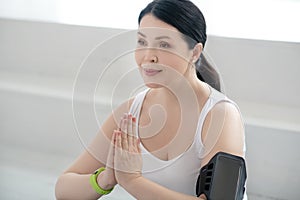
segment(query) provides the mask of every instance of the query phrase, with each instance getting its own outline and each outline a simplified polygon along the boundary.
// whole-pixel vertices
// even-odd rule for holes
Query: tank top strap
[[[135,118],[136,116],[136,121],[139,122],[141,108],[143,104],[144,99],[147,93],[150,89],[151,88],[148,88],[143,91],[137,94],[134,99],[129,110],[129,113],[133,115]],[[138,126],[136,126],[136,127],[138,131]],[[136,133],[138,133],[137,130]]]
[[[222,93],[211,87],[210,86],[211,92],[211,93],[208,99],[203,107],[201,111],[198,119],[198,123],[194,141],[195,142],[196,148],[200,150],[199,155],[199,159],[203,158],[205,151],[205,149],[201,139],[202,130],[206,117],[215,105],[221,102],[228,102],[233,103],[236,107],[236,105],[233,101],[228,98]]]

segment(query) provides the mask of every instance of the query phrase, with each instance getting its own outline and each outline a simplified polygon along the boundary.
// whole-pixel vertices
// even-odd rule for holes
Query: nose
[[[157,63],[158,61],[158,57],[154,55],[153,55],[150,61],[152,63]]]
[[[156,55],[156,51],[150,50],[152,49],[147,49],[145,52],[144,59],[146,62],[155,63],[159,62],[158,61],[158,56]]]

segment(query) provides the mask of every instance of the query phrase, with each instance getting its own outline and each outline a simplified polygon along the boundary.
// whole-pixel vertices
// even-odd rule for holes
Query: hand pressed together
[[[119,129],[113,132],[112,141],[107,161],[108,161],[107,166],[109,163],[108,169],[113,169],[115,180],[121,185],[141,176],[142,162],[142,158],[140,149],[139,144],[140,146],[140,140],[136,136],[136,125],[135,118],[129,114],[125,114],[121,120],[120,124]]]

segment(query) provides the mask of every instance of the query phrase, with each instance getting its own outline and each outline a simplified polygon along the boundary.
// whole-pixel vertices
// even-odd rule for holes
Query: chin
[[[164,87],[160,84],[156,83],[145,83],[146,86],[150,88],[157,89],[155,88],[160,88]]]

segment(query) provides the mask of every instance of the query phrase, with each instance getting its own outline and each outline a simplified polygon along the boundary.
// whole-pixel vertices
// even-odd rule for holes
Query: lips
[[[154,76],[162,71],[163,70],[149,69],[143,69],[145,74],[145,75],[150,76]]]
[[[146,76],[154,76],[163,71],[162,68],[162,66],[158,64],[145,64],[141,66],[143,71]]]

